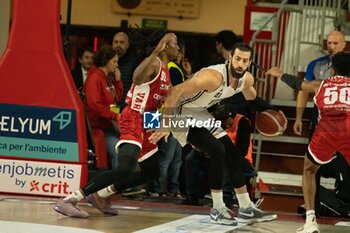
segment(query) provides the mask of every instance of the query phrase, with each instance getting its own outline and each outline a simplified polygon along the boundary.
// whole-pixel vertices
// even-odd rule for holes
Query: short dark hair
[[[346,76],[350,77],[350,53],[348,52],[337,52],[332,58],[332,66],[335,71],[335,72],[337,75]]]
[[[102,45],[97,51],[94,57],[94,65],[98,67],[102,67],[106,65],[110,59],[111,59],[117,54],[115,50],[113,49],[111,45]]]
[[[90,47],[84,47],[80,49],[78,53],[78,55],[79,57],[77,58],[82,58],[83,54],[87,51],[93,53],[94,55],[94,52],[92,48]]]
[[[237,43],[233,48],[231,54],[233,56],[236,49],[238,49],[242,51],[249,52],[251,53],[250,58],[250,60],[252,60],[253,54],[253,49],[247,44],[241,43]]]
[[[221,43],[226,50],[232,50],[234,45],[237,43],[237,37],[235,33],[229,30],[222,30],[215,36],[216,42]]]

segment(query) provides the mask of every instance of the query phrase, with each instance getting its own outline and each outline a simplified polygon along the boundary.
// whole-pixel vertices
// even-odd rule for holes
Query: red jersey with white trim
[[[333,122],[335,121],[344,120],[350,116],[350,78],[341,76],[334,76],[322,81],[321,85],[320,85],[318,93],[317,92],[314,98],[314,101],[318,108],[319,112],[319,123],[325,122],[328,123],[329,121]]]
[[[140,85],[133,83],[128,93],[126,98],[126,102],[130,107],[132,109],[142,114],[144,112],[155,111],[161,107],[165,100],[171,84],[170,79],[168,68],[162,65],[161,61],[157,58],[161,64],[161,67],[158,73],[154,79],[148,82],[144,83]]]
[[[315,96],[314,101],[318,108],[319,114],[318,124],[317,124],[309,146],[309,151],[315,161],[320,164],[326,163],[332,160],[334,152],[339,151],[350,165],[350,144],[348,141],[350,137],[350,78],[341,76],[334,76],[322,81],[318,92]]]

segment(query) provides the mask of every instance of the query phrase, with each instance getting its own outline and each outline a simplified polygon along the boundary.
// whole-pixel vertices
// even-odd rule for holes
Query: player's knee
[[[121,172],[126,176],[130,176],[135,169],[137,165],[138,161],[138,157],[140,153],[141,149],[137,146],[132,144],[122,144],[120,147],[118,157],[119,160],[117,169]]]
[[[124,155],[126,156],[119,157],[119,163],[117,169],[127,177],[128,176],[130,176],[135,169],[137,165],[137,159],[136,159],[132,156]]]
[[[315,174],[319,167],[319,164],[316,163],[311,155],[309,151],[308,150],[305,158],[304,161],[304,173]]]

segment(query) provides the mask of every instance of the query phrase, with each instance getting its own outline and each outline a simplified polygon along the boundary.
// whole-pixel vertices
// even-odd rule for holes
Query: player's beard
[[[241,73],[236,72],[236,71],[232,64],[231,63],[231,67],[230,71],[231,69],[231,74],[233,77],[234,78],[238,79],[242,78],[247,70],[247,69],[245,70]]]

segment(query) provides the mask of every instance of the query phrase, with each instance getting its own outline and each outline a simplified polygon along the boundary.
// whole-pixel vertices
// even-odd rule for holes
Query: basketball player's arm
[[[276,77],[280,79],[293,89],[296,90],[301,90],[307,92],[312,92],[310,93],[317,92],[317,91],[320,85],[321,81],[317,80],[309,81],[302,80],[297,77],[297,76],[286,73],[285,73],[280,69],[277,67],[273,67],[266,72],[266,75],[271,75]]]
[[[305,110],[309,97],[310,93],[305,91],[300,90],[297,95],[296,102],[296,118],[293,126],[293,130],[296,135],[301,135],[303,126],[302,119],[303,114]],[[306,80],[314,80],[315,78],[314,74],[315,62],[311,62],[307,67],[307,69],[304,78]]]
[[[257,96],[256,91],[254,87],[254,78],[251,73],[247,72],[246,75],[247,75],[245,83],[245,87],[242,91],[243,94],[249,106],[256,111],[261,112],[269,109],[277,111],[279,110],[274,106],[270,104],[261,98]]]
[[[140,85],[147,82],[151,80],[155,77],[156,73],[156,70],[159,70],[161,65],[159,61],[156,58],[156,56],[154,57],[151,55],[145,59],[135,70],[133,76],[133,83],[137,84],[135,85]]]
[[[247,101],[256,99],[256,91],[253,85],[254,85],[254,79],[251,73],[247,72],[246,73],[246,78],[242,92],[244,96]]]
[[[305,91],[299,91],[297,95],[296,102],[296,118],[295,122],[293,126],[293,130],[296,135],[301,135],[302,133],[302,118],[307,102],[309,97],[309,93]]]
[[[195,75],[191,78],[180,84],[175,86],[169,91],[168,95],[164,104],[164,115],[173,115],[173,111],[179,101],[180,97],[185,97],[192,96],[197,93],[201,91],[206,91],[211,92],[218,88],[222,81],[223,77],[219,72],[212,70],[201,70]]]
[[[138,85],[152,80],[157,74],[160,68],[161,64],[157,58],[157,57],[166,47],[167,43],[171,40],[175,38],[176,40],[176,35],[173,33],[167,33],[160,41],[156,47],[150,55],[136,68],[133,74],[133,82]]]

